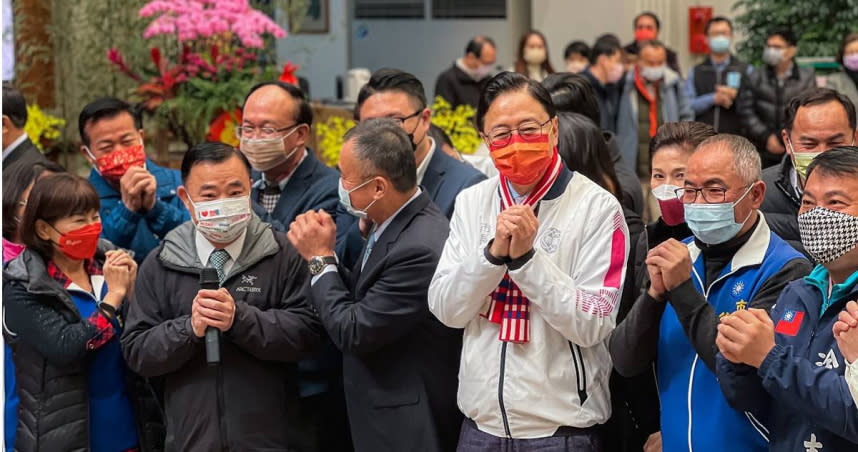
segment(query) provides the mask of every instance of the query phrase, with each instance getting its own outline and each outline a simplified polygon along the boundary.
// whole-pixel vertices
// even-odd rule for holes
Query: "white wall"
[[[335,80],[337,75],[343,75],[348,67],[348,25],[349,9],[347,0],[329,0],[329,34],[290,34],[285,38],[277,40],[277,53],[278,61],[281,65],[290,60],[301,67],[297,73],[309,80],[312,99],[329,98],[335,98],[336,94]],[[282,17],[277,20],[285,29],[288,25]]]
[[[507,68],[513,61],[513,54],[521,33],[529,27],[530,2],[523,0],[507,0],[507,19],[457,20],[410,19],[392,20],[354,20],[351,26],[351,67],[366,67],[372,71],[384,67],[394,67],[413,73],[422,81],[428,96],[434,96],[434,85],[438,75],[464,54],[464,49],[469,39],[478,34],[484,34],[494,39],[498,48],[497,64]]]

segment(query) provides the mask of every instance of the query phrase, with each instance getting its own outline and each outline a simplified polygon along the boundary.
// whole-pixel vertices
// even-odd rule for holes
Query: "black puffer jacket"
[[[791,159],[784,157],[779,165],[764,169],[762,177],[766,185],[766,194],[760,209],[764,214],[771,230],[812,261],[802,244],[798,226],[797,217],[801,200],[790,179],[790,174],[793,170]]]
[[[814,71],[809,68],[801,68],[794,62],[790,74],[782,83],[776,76],[773,68],[767,66],[756,68],[749,77],[748,89],[740,90],[737,108],[747,133],[747,137],[755,144],[760,151],[764,168],[777,164],[780,160],[783,154],[771,154],[766,149],[766,143],[770,135],[780,136],[780,132],[784,126],[784,108],[792,98],[806,90],[816,86]]]
[[[12,349],[20,399],[15,451],[87,451],[89,442],[87,375],[87,342],[97,334],[96,328],[81,317],[67,291],[48,274],[46,262],[35,252],[25,250],[19,257],[9,263],[3,275],[4,321],[4,334]],[[145,452],[163,450],[164,431],[159,402],[149,382],[128,372],[127,389],[134,407],[141,450]],[[43,329],[40,336],[57,338],[49,343],[36,343],[13,335],[18,328],[25,328],[26,318],[36,318]],[[105,251],[114,247],[103,240],[95,259],[103,263]],[[118,335],[110,340],[119,340]]]

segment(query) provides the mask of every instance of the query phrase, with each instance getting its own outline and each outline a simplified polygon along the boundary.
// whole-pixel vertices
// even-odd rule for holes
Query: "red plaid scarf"
[[[500,324],[499,335],[499,340],[508,342],[521,343],[528,343],[530,336],[530,300],[524,296],[507,271],[499,285],[490,295],[490,304],[483,316],[493,323]],[[562,163],[555,147],[551,163],[548,170],[524,201],[524,204],[536,207],[557,179],[562,169]],[[499,175],[499,192],[502,211],[514,204],[507,180],[504,176]]]

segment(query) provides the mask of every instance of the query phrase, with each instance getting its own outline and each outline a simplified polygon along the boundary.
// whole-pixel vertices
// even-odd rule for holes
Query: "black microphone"
[[[219,330],[213,327],[207,326],[205,334],[205,344],[207,364],[210,366],[216,366],[220,364],[220,357]],[[216,269],[211,267],[206,267],[201,270],[200,275],[200,290],[218,290],[220,286],[220,280]]]

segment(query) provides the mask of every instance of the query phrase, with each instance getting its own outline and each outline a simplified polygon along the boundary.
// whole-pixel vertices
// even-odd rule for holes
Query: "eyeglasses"
[[[498,128],[491,131],[489,135],[482,134],[488,146],[493,149],[501,148],[509,144],[511,140],[514,131],[525,141],[537,141],[542,135],[543,127],[551,121],[551,118],[540,124],[536,121],[526,121],[521,123],[518,128],[514,129],[502,128]]]
[[[297,123],[281,128],[264,127],[258,128],[247,126],[238,126],[235,128],[236,138],[259,136],[261,138],[271,138],[281,132],[300,126],[302,124]]]
[[[684,204],[689,204],[693,203],[697,200],[698,194],[702,194],[704,201],[711,204],[724,203],[726,200],[726,196],[727,188],[717,187],[712,187],[696,188],[686,187],[684,188],[679,188],[675,190],[676,197]],[[742,187],[747,188],[748,186]]]
[[[421,114],[423,110],[422,108],[412,114],[404,117],[391,117],[388,119],[392,119],[398,122],[400,126],[403,126],[405,122],[406,121]]]

